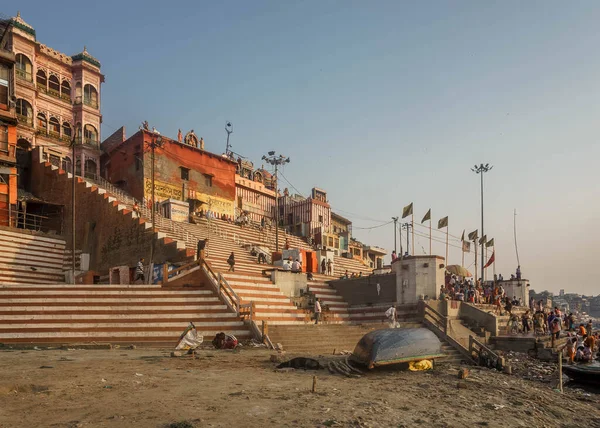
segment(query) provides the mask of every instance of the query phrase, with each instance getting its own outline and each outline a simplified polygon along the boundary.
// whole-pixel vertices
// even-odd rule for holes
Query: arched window
[[[41,88],[42,90],[46,90],[47,88],[47,80],[46,73],[42,70],[38,70],[36,76],[36,80],[37,86]]]
[[[40,111],[37,116],[37,128],[41,130],[47,131],[47,127],[48,127],[46,116],[42,113]]]
[[[23,99],[18,99],[16,105],[16,111],[18,120],[22,123],[29,126],[33,126],[33,110],[31,104],[27,101]]]
[[[67,80],[63,80],[61,84],[61,98],[62,98],[69,101],[71,100],[71,89],[70,84]]]
[[[98,142],[98,133],[95,127],[89,124],[86,124],[84,128],[84,143],[97,146]]]
[[[62,128],[63,136],[64,137],[68,137],[69,141],[72,136],[72,130],[71,125],[67,122],[63,122]]]
[[[91,159],[86,159],[85,164],[85,174],[84,174],[86,178],[96,178],[96,173],[97,165],[95,161]]]
[[[49,133],[52,135],[57,137],[60,136],[60,124],[59,120],[54,117],[51,117],[49,121]]]
[[[31,82],[32,82],[32,71],[33,69],[32,64],[28,57],[24,55],[19,53],[20,54],[16,54],[16,72],[17,78]]]
[[[70,157],[67,156],[62,159],[62,169],[65,171],[72,171],[72,163]]]
[[[51,75],[48,80],[48,84],[49,92],[52,95],[56,96],[60,96],[60,83],[58,79],[55,75]]]
[[[94,108],[98,108],[98,94],[96,90],[92,85],[88,84],[87,83],[84,87],[84,104]]]

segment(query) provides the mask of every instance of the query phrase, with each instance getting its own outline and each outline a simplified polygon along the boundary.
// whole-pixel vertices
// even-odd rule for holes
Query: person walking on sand
[[[144,257],[140,258],[136,266],[136,269],[135,274],[136,274],[134,282],[141,280],[143,285],[144,283],[145,285],[144,263],[145,259],[143,258]]]
[[[321,317],[322,308],[321,310],[321,305],[319,299],[320,298],[315,298],[314,311],[315,324],[316,326],[319,322]]]
[[[229,265],[229,272],[235,272],[235,259],[234,252],[231,252],[231,253],[228,259],[227,258],[227,262]]]

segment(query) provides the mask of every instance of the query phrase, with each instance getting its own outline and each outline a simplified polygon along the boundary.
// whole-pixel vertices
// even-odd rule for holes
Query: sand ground
[[[358,379],[329,374],[328,370],[276,372],[269,358],[271,350],[244,348],[239,351],[200,350],[196,360],[190,357],[172,358],[168,349],[58,350],[5,350],[0,352],[0,427],[166,427],[175,422],[186,421],[193,426],[231,427],[235,426],[284,427],[346,426],[361,427],[460,427],[464,426],[515,427],[600,427],[600,396],[576,391],[562,395],[552,390],[550,385],[527,380],[486,369],[470,368],[471,374],[464,382],[457,379],[458,367],[440,364],[431,372],[413,372],[391,369],[372,371]],[[318,377],[316,392],[311,392],[314,374]]]

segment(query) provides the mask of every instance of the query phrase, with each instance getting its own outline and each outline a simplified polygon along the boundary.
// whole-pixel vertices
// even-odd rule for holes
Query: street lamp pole
[[[72,212],[72,251],[71,249],[72,265],[71,269],[72,271],[72,280],[75,285],[75,277],[76,265],[75,256],[76,234],[76,219],[75,215],[76,203],[76,172],[75,168],[76,162],[75,158],[76,154],[76,141],[78,130],[76,129],[73,136],[72,141],[72,196],[71,206]]]
[[[276,233],[276,252],[280,251],[279,250],[279,241],[278,237],[279,225],[279,204],[278,181],[278,168],[279,166],[290,162],[290,158],[282,155],[277,156],[275,151],[269,151],[268,156],[266,155],[262,157],[262,160],[267,162],[275,167],[275,183],[276,181],[275,190],[275,215],[276,225],[275,229]]]
[[[480,174],[481,192],[481,235],[482,239],[481,246],[481,253],[482,257],[481,266],[481,280],[483,281],[485,269],[485,261],[483,258],[485,245],[486,243],[484,237],[485,237],[484,226],[484,196],[483,177],[484,173],[488,172],[494,167],[488,164],[480,164],[479,166],[475,165],[471,170],[477,174]]]
[[[226,124],[225,129],[227,133],[227,136],[226,151],[225,153],[228,157],[230,153],[230,141],[229,143],[230,136],[233,132],[233,126],[229,120]]]
[[[392,219],[394,223],[394,250],[397,256],[397,237],[396,239],[397,231],[397,223],[399,218],[397,217],[392,217]]]
[[[152,234],[150,257],[149,261],[149,265],[151,270],[148,276],[148,280],[152,283],[153,271],[153,261],[155,246],[155,241],[154,236],[156,225],[155,220],[156,216],[155,191],[155,149],[158,147],[162,147],[163,143],[162,138],[159,134],[155,132],[151,137],[151,141],[149,145],[151,149],[151,212]]]

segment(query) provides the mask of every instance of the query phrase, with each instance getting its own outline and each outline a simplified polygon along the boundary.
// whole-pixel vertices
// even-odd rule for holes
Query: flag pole
[[[432,255],[432,221],[431,216],[429,220],[430,222],[429,229],[430,233],[429,242],[430,251],[430,255]]]
[[[465,255],[464,246],[464,242],[461,242],[461,249],[462,257],[461,266],[464,267],[464,253]]]
[[[446,244],[446,265],[448,265],[448,257],[449,241],[449,237],[448,239],[449,234],[448,231],[449,227],[447,224],[446,229],[447,229]]]
[[[485,249],[485,259],[484,259],[487,265],[488,255],[487,244],[486,242]],[[485,269],[484,272],[484,281],[488,280],[487,279],[487,269]]]
[[[495,261],[496,257],[494,256],[493,268],[493,272],[494,278],[496,278]],[[493,247],[493,253],[495,256],[495,244]]]
[[[477,249],[477,239],[475,238],[473,242],[474,243],[475,251],[475,285],[477,285]]]
[[[415,255],[414,242],[414,212],[411,217],[412,227],[412,253],[413,257]],[[413,208],[414,210],[414,207]]]

